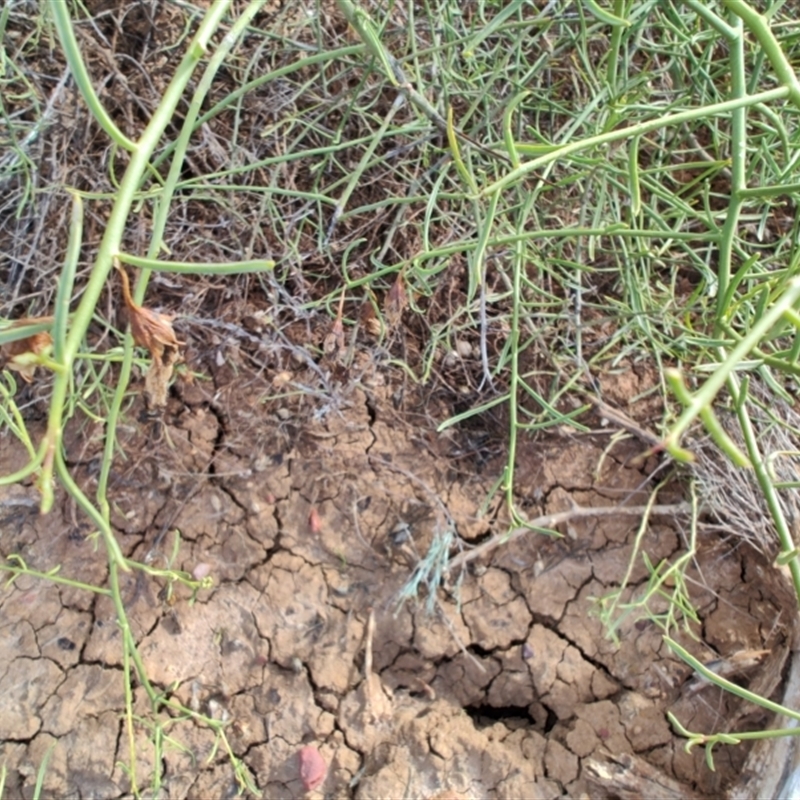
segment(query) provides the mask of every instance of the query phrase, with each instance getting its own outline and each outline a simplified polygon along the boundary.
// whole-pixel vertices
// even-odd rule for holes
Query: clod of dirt
[[[384,746],[367,759],[365,772],[356,790],[356,799],[367,800],[378,797],[396,797],[405,796],[431,798],[450,791],[459,797],[534,798],[555,798],[561,794],[558,785],[544,776],[541,756],[544,750],[544,739],[537,733],[520,731],[511,734],[502,725],[483,731],[477,730],[469,717],[462,711],[446,701],[437,701],[431,704],[410,700],[396,707],[392,733]]]
[[[315,746],[308,745],[300,749],[298,756],[300,777],[303,787],[307,792],[318,788],[324,781],[327,774],[327,764],[318,750]]]

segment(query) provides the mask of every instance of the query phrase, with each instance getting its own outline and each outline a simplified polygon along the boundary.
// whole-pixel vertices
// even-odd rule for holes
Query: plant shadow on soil
[[[741,775],[746,745],[715,750],[716,772],[708,771],[702,751],[686,752],[664,716],[670,710],[690,729],[710,732],[758,727],[769,721],[753,708],[693,679],[689,668],[669,652],[654,624],[633,617],[621,623],[618,647],[605,636],[592,601],[617,586],[629,561],[638,518],[577,519],[558,539],[532,533],[496,549],[430,597],[398,604],[398,594],[439,529],[452,523],[464,548],[502,527],[502,509],[478,514],[502,462],[467,471],[452,438],[424,429],[395,407],[391,372],[374,370],[343,391],[324,416],[302,401],[264,403],[265,380],[227,367],[215,369],[213,382],[178,383],[162,422],[137,424],[138,400],[127,411],[109,493],[117,536],[126,555],[154,566],[166,566],[177,529],[181,540],[174,568],[210,570],[215,585],[190,606],[186,591],[166,602],[163,584],[139,571],[123,576],[124,602],[151,681],[192,707],[229,721],[229,738],[266,798],[303,797],[297,754],[304,745],[316,745],[329,767],[319,797],[510,798],[604,796],[587,765],[612,755],[652,766],[677,793],[716,796]],[[6,797],[31,796],[38,766],[54,742],[43,785],[51,796],[124,796],[127,786],[121,638],[109,597],[23,577],[1,592],[0,757],[9,769]],[[746,650],[770,649],[770,665],[742,680],[756,690],[775,691],[789,649],[791,594],[756,553],[708,535],[689,574],[706,647],[686,636],[676,638],[702,660]],[[610,430],[584,435],[553,435],[522,445],[516,494],[535,512],[550,513],[572,507],[645,502],[649,484],[645,472],[625,465],[643,448],[631,438],[608,447]],[[38,517],[34,487],[2,488],[2,555],[20,554],[30,567],[104,587],[107,562],[86,535],[92,528],[65,496],[49,516]],[[236,792],[230,761],[214,748],[213,732],[190,721],[174,720],[160,765],[154,764],[146,726],[137,727],[137,782],[144,787],[158,768],[168,797],[224,797]],[[75,423],[65,436],[74,472],[89,495],[95,486],[101,431]],[[680,551],[686,531],[676,519],[653,518],[643,545],[654,563]],[[25,457],[5,439],[2,472],[14,471]],[[648,573],[640,561],[630,578],[635,588],[645,584]],[[137,686],[134,711],[146,719],[147,699]],[[365,636],[370,613],[374,614],[374,636]]]

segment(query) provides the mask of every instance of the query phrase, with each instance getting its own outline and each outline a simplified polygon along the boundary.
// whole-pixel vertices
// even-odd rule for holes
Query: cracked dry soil
[[[109,495],[122,552],[143,562],[164,567],[178,529],[181,543],[174,566],[190,571],[207,564],[215,585],[190,606],[186,591],[167,604],[161,583],[141,572],[123,574],[125,604],[151,681],[191,706],[228,721],[231,744],[267,798],[303,797],[297,754],[305,744],[317,747],[328,765],[327,777],[310,796],[337,798],[536,798],[612,796],[591,766],[611,755],[650,767],[680,796],[719,796],[741,773],[747,752],[744,745],[716,750],[716,773],[707,770],[701,750],[687,754],[664,717],[669,709],[691,730],[735,730],[769,724],[759,712],[693,679],[688,668],[670,653],[654,626],[633,616],[621,622],[618,645],[605,637],[592,600],[610,592],[625,574],[639,520],[631,516],[576,520],[559,540],[531,533],[495,550],[429,598],[422,588],[418,602],[398,603],[398,595],[439,526],[454,524],[464,548],[502,527],[502,510],[479,511],[501,463],[465,466],[448,438],[410,425],[391,405],[391,387],[377,379],[349,391],[336,409],[314,422],[302,405],[264,406],[259,381],[240,378],[220,386],[178,385],[162,425],[138,425],[133,407],[120,431],[120,449]],[[123,798],[131,783],[120,764],[128,761],[120,633],[109,596],[25,577],[0,591],[0,760],[8,769],[5,798],[31,797],[39,765],[53,744],[43,786],[47,797]],[[756,553],[709,536],[689,574],[705,646],[685,635],[680,642],[702,660],[750,649],[770,649],[767,665],[741,680],[757,690],[775,691],[789,650],[792,597]],[[645,502],[650,488],[646,472],[624,466],[642,447],[630,439],[609,446],[608,431],[585,436],[554,435],[524,446],[519,458],[519,500],[533,515],[583,506]],[[30,567],[104,587],[107,563],[88,535],[92,527],[65,496],[49,516],[38,517],[34,487],[0,488],[3,518],[0,552],[20,554]],[[137,783],[146,787],[154,770],[160,770],[167,798],[222,798],[236,793],[231,767],[210,730],[187,720],[175,719],[161,763],[153,763],[146,725],[137,726]],[[74,472],[90,496],[96,484],[100,431],[85,427],[66,432]],[[644,536],[645,548],[653,562],[677,555],[688,532],[674,519],[654,518]],[[24,464],[24,454],[5,439],[4,473]],[[135,712],[147,719],[147,699],[134,684]],[[648,577],[640,558],[630,580],[639,588]],[[375,631],[365,636],[372,612]]]

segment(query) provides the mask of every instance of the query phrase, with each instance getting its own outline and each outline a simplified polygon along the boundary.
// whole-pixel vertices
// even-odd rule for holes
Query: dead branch
[[[672,516],[690,512],[691,506],[687,502],[668,505],[640,506],[616,506],[589,508],[577,507],[570,510],[542,516],[530,521],[526,526],[519,527],[509,532],[495,535],[485,542],[468,551],[461,552],[449,561],[448,570],[454,570],[490,552],[500,545],[511,542],[536,529],[550,529],[560,524],[581,518],[626,515],[636,516],[641,514]]]

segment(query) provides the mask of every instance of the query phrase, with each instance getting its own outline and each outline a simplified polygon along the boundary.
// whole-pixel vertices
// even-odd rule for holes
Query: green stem
[[[620,59],[621,47],[623,35],[626,29],[625,25],[614,25],[612,29],[610,45],[607,58],[607,68],[606,79],[609,87],[610,95],[612,102],[616,103],[618,93],[617,88],[618,74],[618,70]],[[619,18],[625,19],[625,12],[626,0],[614,0],[614,15]]]
[[[684,0],[685,5],[692,9],[713,28],[728,40],[732,40],[737,35],[736,30],[710,9],[704,0]]]
[[[103,539],[110,561],[118,564],[128,572],[125,559],[112,529],[106,517],[94,507],[72,477],[60,451],[55,456],[55,465],[59,478],[69,493],[75,500],[79,507],[83,510],[96,526]]]
[[[215,0],[202,22],[150,122],[132,151],[129,164],[119,188],[98,252],[95,265],[73,319],[73,323],[62,351],[62,365],[67,373],[57,375],[54,383],[47,429],[44,442],[45,447],[41,483],[43,489],[42,512],[46,513],[52,507],[53,498],[51,486],[55,451],[60,447],[63,415],[74,361],[90,324],[97,304],[112,267],[112,258],[119,252],[129,213],[135,199],[139,184],[147,168],[149,159],[156,147],[166,127],[171,121],[195,67],[204,54],[207,42],[218,26],[229,5],[231,0]],[[49,0],[54,14],[63,14],[64,3],[59,0]]]
[[[744,22],[758,41],[770,62],[779,80],[788,90],[788,95],[793,104],[800,108],[800,82],[771,28],[768,19],[742,0],[723,0],[724,5]]]
[[[154,689],[149,680],[130,627],[123,601],[119,580],[119,563],[109,557],[109,581],[112,600],[114,605],[118,623],[122,632],[123,644],[123,650],[128,652],[135,666],[138,677],[150,701],[153,711],[157,711],[160,704],[159,695]]]
[[[505,493],[506,504],[515,523],[524,524],[524,520],[517,516],[514,500],[514,480],[516,453],[519,430],[518,408],[520,387],[519,360],[520,352],[519,344],[523,296],[522,285],[522,278],[526,265],[526,249],[523,242],[519,241],[514,248],[512,282],[512,312],[509,341],[510,365],[508,401],[509,429],[509,441],[505,472],[500,489]],[[527,219],[536,196],[532,194],[527,197],[525,205],[520,211],[517,221],[517,230],[521,232],[525,228]]]
[[[221,275],[251,273],[273,269],[275,265],[274,260],[260,259],[242,261],[213,263],[175,262],[162,261],[152,257],[138,256],[133,254],[119,253],[118,258],[120,262],[144,269],[165,272],[191,274],[214,274]]]
[[[727,114],[741,107],[770,102],[785,98],[790,94],[789,87],[783,86],[777,88],[739,98],[663,116],[654,119],[582,139],[564,145],[511,171],[504,177],[484,188],[479,194],[483,196],[501,191],[520,180],[530,173],[550,163],[584,150],[642,135],[663,127],[678,125],[694,120]]]
[[[195,131],[206,122],[226,110],[233,104],[245,95],[267,83],[272,82],[298,71],[306,69],[317,64],[346,58],[351,55],[363,53],[365,48],[363,44],[349,46],[334,50],[320,52],[262,75],[250,81],[239,86],[228,95],[213,106],[195,121],[193,130]],[[172,156],[177,143],[173,142],[165,146],[152,163],[156,167]],[[351,146],[351,141],[343,144],[343,148]],[[303,155],[312,151],[305,150]]]
[[[758,321],[749,332],[731,351],[722,363],[697,392],[686,397],[685,409],[668,434],[667,443],[669,448],[676,446],[683,434],[704,409],[710,406],[714,398],[739,364],[777,322],[787,310],[791,309],[800,295],[800,278],[794,278],[787,285],[786,291]]]
[[[64,0],[50,0],[49,5],[55,25],[64,53],[75,81],[91,113],[102,128],[116,144],[126,150],[134,153],[137,149],[137,145],[123,134],[112,120],[100,101],[94,89],[77,41],[69,14],[69,4]]]
[[[172,200],[195,124],[204,100],[221,65],[242,33],[263,4],[264,0],[254,0],[236,21],[210,60],[193,95],[175,146],[175,150],[169,172],[158,201],[147,257],[118,253],[119,260],[141,267],[142,273],[136,287],[135,298],[138,303],[142,301],[151,270],[194,273],[201,272],[222,274],[239,273],[274,268],[274,262],[263,260],[240,262],[231,262],[215,265],[200,265],[184,262],[160,262],[155,257],[159,251]],[[98,483],[97,497],[106,519],[109,514],[107,495],[107,486],[115,447],[117,423],[129,382],[133,361],[133,343],[131,335],[125,337],[123,360],[107,422],[105,446]]]
[[[738,381],[730,380],[727,385],[735,406],[749,458],[753,466],[755,476],[762,491],[779,539],[782,554],[796,553],[796,547],[790,526],[786,519],[778,496],[778,492],[769,474],[769,468],[759,448],[757,435],[747,410],[746,404],[740,394]],[[800,607],[800,558],[796,554],[788,561],[788,565],[798,604]]]
[[[59,277],[52,330],[54,360],[60,364],[64,365],[64,356],[63,349],[67,334],[69,317],[69,309],[80,252],[82,242],[83,224],[83,202],[77,194],[72,193],[72,204],[67,252],[64,263],[64,267]]]
[[[125,714],[128,739],[129,763],[131,767],[130,772],[130,777],[131,785],[130,790],[133,797],[138,798],[139,794],[136,779],[136,757],[135,730],[133,716],[133,697],[131,675],[130,654],[127,647],[123,647],[123,672],[125,703]]]
[[[664,636],[664,640],[671,650],[675,653],[698,673],[712,683],[745,700],[774,713],[800,721],[800,711],[788,708],[758,695],[730,681],[714,672],[692,655],[683,647],[668,636]]]
[[[52,571],[46,573],[28,568],[27,565],[17,567],[0,564],[0,572],[5,572],[10,573],[15,577],[19,575],[23,575],[74,588],[96,594],[110,596],[110,590],[105,588],[62,577]],[[8,556],[8,560],[16,560],[14,554]]]
[[[721,234],[719,255],[717,301],[717,319],[722,318],[727,310],[720,304],[727,300],[727,289],[731,273],[732,256],[738,230],[741,211],[744,202],[740,192],[746,188],[747,111],[745,106],[739,106],[731,111],[731,168],[731,180],[730,199],[727,213]],[[729,42],[731,77],[731,90],[733,98],[740,101],[747,97],[744,54],[744,33],[741,21],[736,19],[734,26],[739,34]]]

